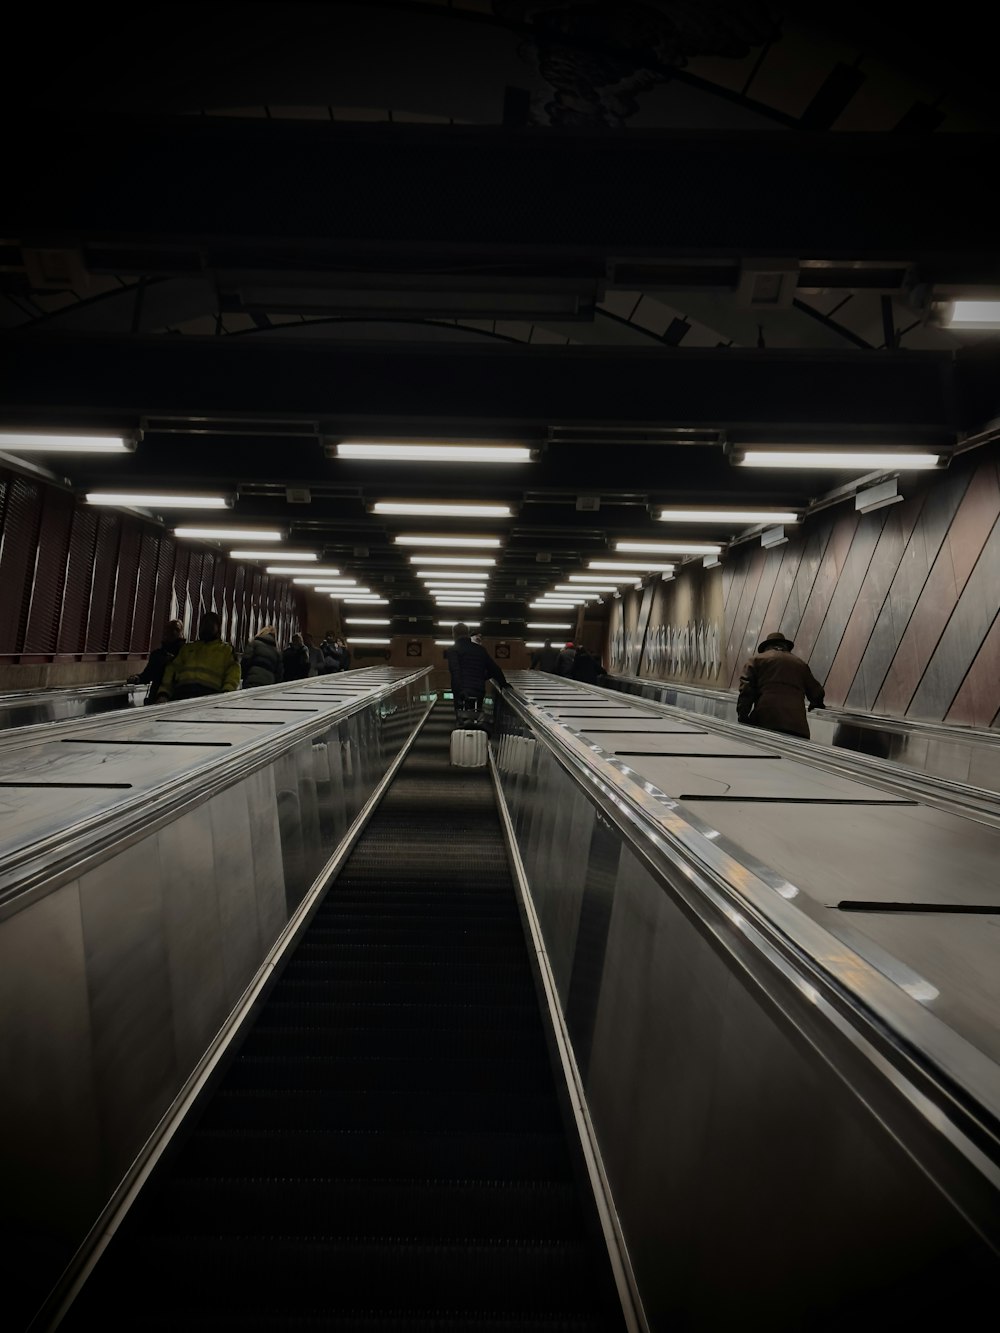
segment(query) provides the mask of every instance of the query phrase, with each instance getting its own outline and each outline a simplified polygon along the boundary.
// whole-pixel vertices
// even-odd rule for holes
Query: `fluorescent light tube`
[[[183,538],[208,539],[221,539],[278,542],[283,539],[283,533],[277,530],[224,527],[215,528],[195,527],[177,527],[173,530],[175,536]]]
[[[356,645],[379,646],[389,646],[390,642],[390,638],[364,637],[360,637],[349,635],[347,637],[347,642]]]
[[[340,600],[349,605],[389,605],[388,599],[372,595],[348,595],[340,593],[330,593],[331,599]]]
[[[944,319],[945,326],[954,329],[987,330],[1000,328],[1000,300],[991,300],[961,299],[953,302]]]
[[[688,509],[661,509],[656,516],[659,521],[679,523],[690,522],[729,522],[749,524],[764,523],[788,523],[797,522],[799,517],[796,512],[788,511],[760,509],[719,508],[703,509],[692,508]],[[618,543],[615,549],[636,549]],[[711,553],[692,550],[692,553]],[[669,546],[663,549],[674,549]],[[682,542],[681,546],[687,549]]]
[[[496,557],[453,555],[432,555],[416,554],[409,557],[411,563],[423,565],[447,565],[458,564],[467,566],[486,567],[492,567],[496,565]]]
[[[498,537],[452,536],[404,534],[394,537],[395,544],[407,545],[482,548],[499,548],[502,540]]]
[[[543,622],[527,622],[527,629],[558,631],[565,631],[571,629],[571,625],[566,624]]]
[[[239,549],[229,551],[230,558],[237,559],[262,560],[272,560],[279,555],[284,559],[300,561],[318,561],[318,556],[314,553],[299,551],[291,551],[283,549],[279,551],[262,551]]]
[[[20,453],[31,452],[116,452],[135,452],[135,442],[122,436],[45,433],[39,432],[0,432],[0,449],[11,449]]]
[[[466,571],[447,569],[430,569],[428,570],[418,570],[414,571],[417,577],[423,580],[439,579],[444,580],[468,580],[487,581],[493,571],[477,570]]]
[[[389,626],[391,623],[390,619],[386,618],[352,617],[345,617],[344,623],[348,625],[381,626]]]
[[[802,469],[847,470],[861,472],[877,470],[919,470],[937,468],[939,461],[939,453],[867,452],[846,450],[815,451],[805,450],[746,450],[741,457],[731,459],[736,465],[752,467]]]
[[[675,567],[673,563],[659,563],[651,561],[589,561],[588,569],[607,571],[619,571],[627,576],[640,572],[672,572]],[[715,553],[721,548],[717,545],[710,551],[706,549],[698,554]]]
[[[335,445],[337,458],[409,462],[527,463],[531,461],[532,455],[530,448],[515,445],[429,442],[425,443],[349,441]]]
[[[513,517],[513,511],[509,505],[464,503],[417,503],[383,501],[375,503],[370,510],[376,514],[424,516],[442,516],[494,518]]]
[[[84,495],[86,503],[101,506],[132,506],[170,508],[215,509],[226,509],[233,506],[230,497],[218,495],[213,496],[203,495],[199,496],[167,493],[88,492]]]
[[[293,579],[297,582],[312,582],[326,577],[339,580],[340,571],[336,568],[316,568],[306,565],[301,566],[271,565],[265,567],[268,574],[299,575],[309,577]]]
[[[719,543],[675,542],[647,542],[617,541],[614,550],[624,553],[647,553],[668,555],[672,554],[685,555],[712,554],[721,549]]]
[[[435,622],[436,627],[444,629],[452,629],[455,621],[449,621],[445,622]],[[471,628],[479,628],[481,622],[477,621],[467,620],[463,622]]]

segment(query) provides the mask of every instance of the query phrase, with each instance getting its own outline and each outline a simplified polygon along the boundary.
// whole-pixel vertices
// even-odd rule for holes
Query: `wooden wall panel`
[[[829,599],[825,615],[810,654],[810,660],[814,673],[821,679],[825,679],[835,658],[853,612],[887,518],[887,511],[879,510],[860,517],[841,571]]]
[[[845,513],[841,511],[834,520],[829,539],[794,639],[797,651],[805,658],[810,657],[841,573],[848,557],[857,528],[859,515],[852,510]]]

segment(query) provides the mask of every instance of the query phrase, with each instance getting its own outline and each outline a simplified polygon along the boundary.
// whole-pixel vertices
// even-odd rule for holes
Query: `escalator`
[[[166,1153],[62,1323],[61,1328],[264,1330],[544,1330],[572,1333],[622,1328],[622,1317],[594,1209],[563,1118],[491,784],[486,773],[455,770],[447,763],[451,709],[439,703],[225,1071]]]

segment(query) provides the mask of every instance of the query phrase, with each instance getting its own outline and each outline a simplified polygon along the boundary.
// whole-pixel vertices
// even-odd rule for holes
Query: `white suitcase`
[[[450,760],[452,765],[467,768],[478,768],[485,767],[487,763],[487,736],[485,730],[457,729],[451,733],[450,750]]]

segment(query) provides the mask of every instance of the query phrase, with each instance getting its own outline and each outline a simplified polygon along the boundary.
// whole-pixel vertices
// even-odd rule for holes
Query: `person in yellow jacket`
[[[241,672],[240,663],[231,644],[221,640],[221,620],[216,612],[205,612],[200,623],[198,640],[184,645],[166,668],[156,696],[156,702],[187,699],[236,690],[240,687]]]

